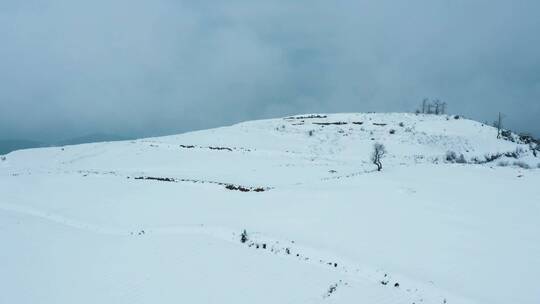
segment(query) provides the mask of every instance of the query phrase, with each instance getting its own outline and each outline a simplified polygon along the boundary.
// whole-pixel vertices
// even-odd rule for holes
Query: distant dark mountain
[[[94,133],[95,134],[91,134],[79,137],[69,139],[56,143],[57,146],[74,145],[81,144],[98,142],[119,141],[131,139],[131,138],[126,137],[117,135],[108,134]]]
[[[3,155],[11,152],[16,150],[42,147],[46,146],[46,144],[38,142],[26,140],[15,139],[12,139],[8,140],[0,140],[0,155]]]

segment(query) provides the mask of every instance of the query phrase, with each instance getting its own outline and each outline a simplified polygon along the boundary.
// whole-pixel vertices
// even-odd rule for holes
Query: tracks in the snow
[[[260,234],[256,234],[244,242],[241,242],[240,234],[229,228],[202,225],[163,227],[144,227],[128,229],[123,229],[101,226],[25,206],[6,204],[0,204],[0,211],[11,212],[41,219],[72,228],[100,234],[122,237],[141,238],[164,235],[200,235],[243,246],[248,250],[258,251],[267,256],[276,256],[293,259],[299,262],[327,269],[329,271],[338,272],[342,278],[338,281],[331,283],[328,289],[321,297],[325,299],[331,297],[343,287],[353,287],[357,284],[370,286],[374,288],[385,288],[390,293],[400,299],[399,303],[443,303],[444,298],[440,296],[441,292],[425,289],[434,287],[426,284],[420,284],[402,277],[396,279],[391,275],[382,271],[367,270],[343,259],[315,249],[299,245],[294,241],[286,241],[264,236]],[[419,285],[424,287],[413,287]]]

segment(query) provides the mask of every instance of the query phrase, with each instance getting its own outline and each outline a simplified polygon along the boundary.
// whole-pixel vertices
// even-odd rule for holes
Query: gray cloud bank
[[[448,102],[450,111],[477,119],[493,121],[498,111],[506,113],[508,126],[520,131],[530,130],[540,137],[540,1],[459,0],[363,1],[248,1],[98,0],[90,1],[68,0],[0,0],[0,138],[26,138],[38,140],[54,140],[96,132],[134,136],[156,135],[217,126],[245,120],[309,112],[386,111],[414,111],[423,97],[435,97]]]

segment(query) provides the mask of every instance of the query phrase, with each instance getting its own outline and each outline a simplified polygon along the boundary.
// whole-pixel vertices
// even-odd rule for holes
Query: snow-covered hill
[[[516,136],[497,140],[497,129],[461,117],[397,114],[314,114],[242,123],[234,126],[158,138],[17,151],[0,159],[0,287],[0,303],[354,303],[539,303],[540,297],[537,274],[540,270],[540,169],[540,152]],[[369,159],[374,142],[384,143],[389,153],[383,160],[383,171],[378,173]],[[242,244],[240,234],[245,228],[249,239]]]

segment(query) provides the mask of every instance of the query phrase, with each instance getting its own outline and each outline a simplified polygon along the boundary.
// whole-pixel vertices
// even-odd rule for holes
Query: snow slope
[[[397,114],[348,114],[308,115],[243,123],[233,126],[172,136],[131,141],[16,151],[0,162],[0,287],[0,303],[386,303],[540,303],[537,275],[540,271],[540,170],[496,165],[502,161],[522,161],[535,168],[540,161],[526,145],[496,138],[496,130],[473,121],[452,116]],[[378,173],[368,159],[374,142],[384,143],[388,151],[383,171]],[[469,160],[484,160],[486,155],[515,154],[482,164],[455,164],[444,161],[449,150]],[[241,244],[240,233],[246,228],[250,241]]]

